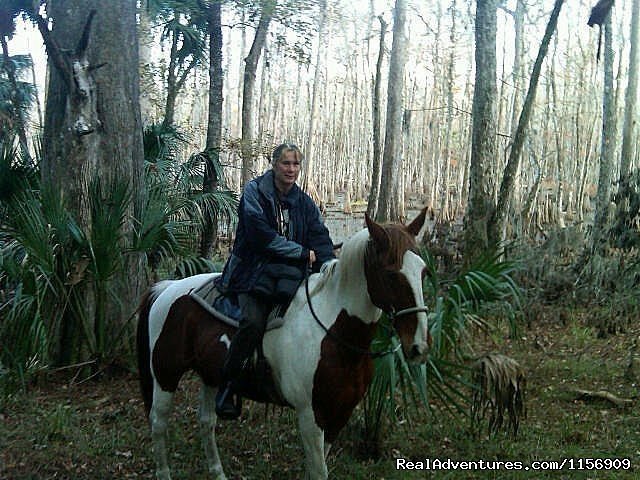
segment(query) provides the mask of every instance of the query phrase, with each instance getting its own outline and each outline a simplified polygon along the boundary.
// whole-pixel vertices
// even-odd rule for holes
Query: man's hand
[[[312,266],[314,262],[315,264],[316,258],[315,251],[311,250],[309,252],[309,265]]]

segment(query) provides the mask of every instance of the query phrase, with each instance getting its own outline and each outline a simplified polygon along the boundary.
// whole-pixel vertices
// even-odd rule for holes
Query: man
[[[315,271],[319,271],[321,265],[334,257],[332,242],[315,203],[296,183],[301,169],[302,154],[296,145],[281,144],[272,152],[272,169],[246,184],[239,206],[237,230],[233,249],[218,283],[218,288],[224,293],[236,293],[242,314],[239,328],[232,340],[223,369],[225,381],[216,398],[216,412],[222,419],[237,418],[240,414],[239,401],[233,401],[232,382],[239,374],[245,361],[260,343],[264,334],[268,314],[275,305],[282,302],[282,298],[275,301],[272,290],[279,267],[297,270],[301,279],[309,266]],[[294,283],[292,295],[299,284],[299,280]]]

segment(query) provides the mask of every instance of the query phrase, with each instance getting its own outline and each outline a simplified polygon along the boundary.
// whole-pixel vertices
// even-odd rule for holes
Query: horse
[[[309,276],[306,285],[301,285],[285,313],[283,326],[266,332],[262,345],[263,354],[271,369],[273,383],[283,399],[282,403],[295,409],[305,455],[306,478],[316,480],[328,478],[326,459],[330,446],[366,392],[373,376],[373,354],[369,349],[382,311],[390,316],[404,354],[410,362],[426,362],[430,340],[422,284],[426,270],[424,260],[418,255],[415,238],[425,221],[426,208],[408,225],[396,224],[380,225],[365,215],[366,227],[344,242],[339,259],[328,262],[320,272]],[[195,371],[202,380],[198,415],[208,471],[217,480],[225,479],[215,438],[215,395],[222,382],[222,365],[235,329],[206,312],[188,293],[210,282],[219,274],[201,274],[179,280],[159,282],[146,293],[141,303],[138,325],[138,357],[141,387],[147,416],[150,423],[157,479],[170,480],[165,437],[174,394],[181,376],[189,370]]]

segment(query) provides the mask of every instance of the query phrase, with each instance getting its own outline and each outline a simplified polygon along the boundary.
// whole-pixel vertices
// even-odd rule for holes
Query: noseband
[[[307,301],[311,313],[314,319],[325,332],[328,336],[346,348],[357,353],[373,358],[380,358],[394,353],[400,349],[402,345],[400,342],[395,348],[377,352],[373,352],[368,349],[363,349],[339,337],[329,330],[321,321],[316,314],[313,308],[309,291],[309,270],[305,268],[305,289]],[[392,321],[401,316],[421,312],[428,312],[427,306],[421,307],[416,306],[396,311],[392,307],[391,311],[382,310],[388,317]],[[398,335],[392,323],[390,328],[385,326],[387,333],[389,339],[394,335]]]
[[[417,307],[412,307],[400,310],[396,312],[395,310],[388,311],[382,311],[392,320],[398,317],[409,314],[423,312],[428,313],[429,310],[426,306],[422,307],[415,306]]]

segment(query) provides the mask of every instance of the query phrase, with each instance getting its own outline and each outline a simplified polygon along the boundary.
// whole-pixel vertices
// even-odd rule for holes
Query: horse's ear
[[[423,227],[425,220],[428,207],[424,207],[420,213],[406,228],[413,236],[417,236],[421,228]]]
[[[368,231],[371,237],[379,250],[384,251],[388,250],[390,246],[390,239],[387,233],[382,226],[377,223],[369,217],[369,215],[365,213],[365,219]]]

